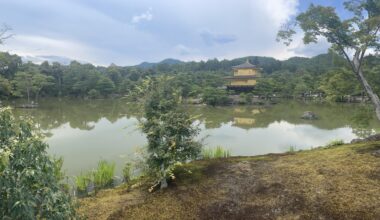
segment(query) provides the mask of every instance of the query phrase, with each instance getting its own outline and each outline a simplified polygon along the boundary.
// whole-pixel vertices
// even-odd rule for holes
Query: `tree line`
[[[144,79],[149,76],[169,75],[174,77],[173,86],[181,88],[181,95],[186,98],[190,97],[201,98],[209,104],[224,104],[228,102],[227,96],[232,93],[223,88],[225,82],[224,77],[232,74],[231,67],[243,62],[247,59],[262,69],[262,76],[252,94],[262,97],[303,97],[318,94],[334,101],[346,101],[351,96],[359,96],[364,94],[354,75],[349,71],[348,66],[343,57],[332,52],[310,58],[294,57],[284,61],[280,61],[269,57],[247,57],[230,60],[220,60],[215,59],[198,62],[186,62],[175,64],[158,64],[148,68],[140,68],[136,66],[129,66],[125,67],[112,64],[107,67],[83,64],[73,60],[68,66],[56,62],[36,64],[30,62],[24,63],[19,56],[6,53],[0,53],[0,99],[23,98],[37,102],[40,97],[64,97],[99,98],[113,96],[120,96],[128,94]],[[364,58],[364,72],[375,92],[380,93],[380,80],[377,76],[380,66],[380,60],[378,56],[370,55]]]

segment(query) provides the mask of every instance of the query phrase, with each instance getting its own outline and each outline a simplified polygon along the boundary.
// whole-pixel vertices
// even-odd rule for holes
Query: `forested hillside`
[[[202,97],[206,98],[215,96],[223,99],[229,94],[223,87],[225,82],[224,77],[232,74],[231,67],[240,64],[248,59],[251,63],[262,68],[262,75],[253,94],[263,96],[299,97],[314,94],[321,94],[328,99],[335,101],[344,101],[348,96],[364,94],[358,82],[353,75],[342,57],[333,53],[319,55],[311,58],[294,57],[284,61],[277,60],[273,58],[253,56],[239,58],[231,60],[220,60],[215,59],[197,62],[182,62],[171,58],[158,63],[143,63],[139,65],[122,67],[113,64],[107,67],[97,66],[90,64],[82,64],[73,60],[69,65],[62,65],[56,62],[52,63],[44,62],[39,65],[30,62],[23,63],[21,57],[7,53],[0,53],[0,99],[27,98],[31,101],[38,101],[39,97],[50,97],[65,96],[87,98],[98,98],[128,94],[144,77],[165,74],[175,76],[175,82],[182,91],[183,97]],[[366,57],[364,73],[377,93],[380,93],[380,77],[376,76],[380,69],[380,58],[372,55]]]

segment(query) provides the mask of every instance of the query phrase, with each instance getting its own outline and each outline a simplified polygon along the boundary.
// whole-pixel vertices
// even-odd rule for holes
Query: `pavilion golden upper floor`
[[[250,90],[254,88],[257,82],[256,80],[260,75],[260,68],[259,68],[254,65],[253,65],[247,60],[245,63],[235,66],[232,67],[233,71],[233,76],[225,78],[229,81],[227,83],[227,87],[228,89],[239,90]]]

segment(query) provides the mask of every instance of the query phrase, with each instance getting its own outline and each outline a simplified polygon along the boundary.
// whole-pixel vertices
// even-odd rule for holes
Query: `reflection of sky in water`
[[[212,129],[202,130],[201,136],[207,136],[205,143],[210,146],[223,146],[231,150],[233,155],[256,155],[270,153],[276,153],[288,151],[290,146],[294,146],[297,149],[309,149],[312,147],[320,146],[324,145],[332,140],[341,139],[348,142],[357,137],[356,136],[349,127],[345,127],[331,130],[320,129],[310,125],[302,124],[296,125],[283,121],[276,121],[271,123],[265,128],[252,128],[248,130],[232,126],[232,123],[224,124],[220,128]]]
[[[132,156],[136,148],[145,144],[146,142],[145,138],[140,132],[136,130],[137,120],[133,119],[122,118],[113,123],[104,118],[95,123],[93,130],[83,130],[71,128],[68,123],[64,124],[57,128],[49,131],[54,135],[46,140],[50,146],[49,152],[53,154],[64,158],[64,167],[69,175],[94,168],[99,160],[103,159],[116,162],[118,171],[120,172],[125,161],[128,156]]]
[[[113,123],[104,118],[102,118],[95,123],[91,123],[92,130],[72,129],[68,123],[64,124],[57,128],[50,130],[53,135],[46,139],[50,145],[49,152],[53,154],[64,158],[64,168],[69,176],[94,168],[100,159],[105,159],[111,161],[115,161],[119,174],[127,157],[132,156],[137,146],[143,146],[146,142],[144,135],[137,130],[137,121],[134,117],[128,119],[124,117],[117,120]],[[264,128],[252,128],[248,130],[233,126],[233,122],[225,123],[219,128],[206,129],[203,123],[200,127],[202,130],[200,134],[200,138],[205,137],[204,143],[208,146],[223,146],[231,150],[233,155],[257,155],[269,153],[276,153],[288,151],[290,146],[294,146],[298,149],[309,149],[313,147],[324,145],[332,140],[341,139],[347,142],[356,137],[351,128],[345,127],[330,130],[318,128],[312,125],[304,124],[295,125],[284,121],[274,121]]]

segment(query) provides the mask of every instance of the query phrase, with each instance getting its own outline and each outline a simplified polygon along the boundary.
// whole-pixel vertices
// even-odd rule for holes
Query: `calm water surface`
[[[291,101],[277,104],[269,107],[253,106],[235,106],[225,107],[191,106],[187,108],[192,115],[200,115],[199,120],[195,122],[200,124],[201,132],[199,138],[204,138],[204,144],[210,147],[222,146],[230,150],[233,155],[254,155],[284,152],[288,151],[291,145],[298,149],[307,149],[323,145],[333,140],[340,139],[348,142],[355,138],[365,136],[380,130],[380,125],[370,107],[358,104],[336,104],[304,103]],[[136,105],[128,104],[123,100],[69,100],[48,99],[41,101],[39,109],[14,109],[15,115],[31,115],[47,135],[46,141],[50,144],[49,154],[64,157],[64,168],[68,175],[76,175],[83,171],[95,168],[98,161],[103,159],[115,162],[119,173],[126,161],[133,157],[136,150],[146,144],[145,136],[138,129],[138,119],[141,115],[141,110],[137,109]],[[319,116],[319,120],[311,121],[304,120],[300,117],[304,111],[313,111]]]

